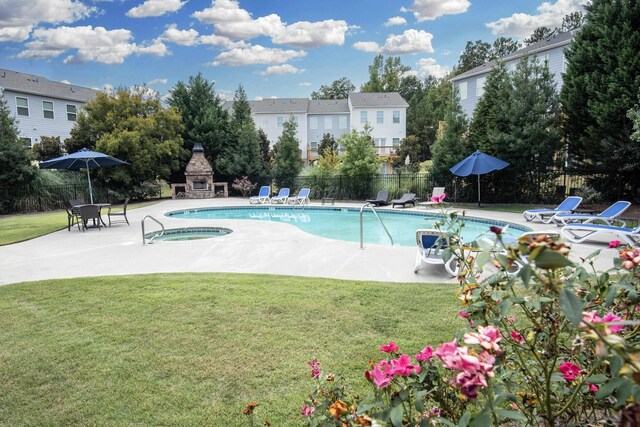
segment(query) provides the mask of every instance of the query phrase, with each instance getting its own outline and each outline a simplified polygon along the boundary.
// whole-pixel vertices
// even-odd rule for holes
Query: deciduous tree
[[[311,94],[311,99],[317,100],[338,99],[347,99],[349,93],[355,91],[355,86],[347,77],[343,77],[335,81],[330,85],[322,85],[318,91],[313,91]]]
[[[39,161],[44,161],[58,157],[63,156],[63,147],[60,140],[59,136],[52,137],[50,136],[41,136],[39,143],[34,145],[32,149],[35,159]]]
[[[368,176],[376,173],[380,165],[380,160],[377,155],[371,135],[371,129],[367,124],[363,131],[359,132],[354,129],[349,133],[341,135],[338,139],[338,143],[345,147],[345,152],[341,157],[340,173],[349,176]]]

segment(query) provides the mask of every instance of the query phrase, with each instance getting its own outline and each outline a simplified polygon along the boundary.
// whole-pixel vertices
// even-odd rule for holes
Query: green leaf
[[[528,287],[529,284],[532,276],[532,269],[530,264],[526,264],[519,270],[518,275],[521,279],[525,287]]]
[[[490,417],[488,413],[482,413],[477,416],[476,416],[472,422],[471,421],[470,427],[490,427],[491,425]]]
[[[618,356],[612,356],[610,359],[610,367],[612,375],[618,375],[619,372],[622,366],[623,360]]]
[[[510,300],[515,304],[523,304],[525,303],[525,299],[522,297],[514,297]]]
[[[389,417],[393,426],[398,427],[402,427],[403,423],[402,424],[403,418],[403,409],[402,405],[397,405],[391,409],[390,414],[389,412]]]
[[[487,252],[482,252],[476,257],[475,261],[477,266],[481,267],[488,263],[490,259],[490,254]]]
[[[471,418],[471,414],[469,412],[465,412],[458,422],[458,427],[467,427]]]
[[[597,374],[586,378],[585,381],[589,383],[596,384],[601,384],[607,381],[608,379],[606,375],[601,374]]]
[[[507,269],[509,268],[509,261],[507,257],[506,256],[502,254],[498,254],[497,256],[496,254],[496,259],[498,262],[502,267],[502,268]]]
[[[560,304],[563,311],[565,315],[575,326],[579,326],[579,325],[582,320],[582,316],[583,308],[582,304],[578,298],[571,289],[565,287],[561,290],[559,298]]]
[[[596,258],[601,252],[601,250],[599,249],[590,254],[584,259],[587,260],[591,260]]]
[[[610,306],[613,305],[615,297],[616,297],[618,290],[618,286],[616,285],[611,285],[608,289],[606,294],[605,301],[606,306]]]
[[[495,413],[502,418],[504,418],[516,420],[524,420],[527,418],[521,413],[516,411],[501,409],[497,409],[496,408]]]
[[[621,385],[625,382],[625,378],[619,377],[610,381],[601,387],[598,391],[595,396],[596,399],[601,399],[605,398],[609,396]]]
[[[543,269],[556,269],[566,267],[574,264],[565,256],[557,252],[549,250],[541,251],[535,258],[536,267]]]
[[[632,392],[632,386],[629,381],[625,381],[624,383],[619,386],[615,395],[617,401],[615,407],[620,407],[626,405],[627,399],[631,396]]]
[[[509,299],[505,299],[500,305],[500,309],[501,317],[507,317],[513,305],[513,302]]]

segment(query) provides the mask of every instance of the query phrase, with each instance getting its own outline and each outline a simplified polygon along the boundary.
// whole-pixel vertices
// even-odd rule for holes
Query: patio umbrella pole
[[[480,207],[481,203],[480,183],[480,174],[477,174],[478,184],[478,207]]]
[[[87,173],[88,179],[89,189],[90,201],[92,205],[93,203],[92,187],[91,184],[90,173],[88,165],[88,160],[85,160]]]

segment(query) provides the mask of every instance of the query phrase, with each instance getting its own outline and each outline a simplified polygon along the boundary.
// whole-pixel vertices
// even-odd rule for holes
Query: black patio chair
[[[65,209],[68,216],[68,230],[69,232],[71,227],[77,224],[79,229],[80,229],[81,218],[80,217],[79,213],[79,209],[75,209],[72,207],[66,207]]]
[[[388,201],[389,195],[388,191],[384,190],[380,190],[377,195],[375,199],[371,199],[365,200],[369,203],[375,206],[385,206],[389,204]]]
[[[397,199],[391,200],[392,208],[396,206],[396,205],[400,205],[404,208],[407,204],[412,204],[415,208],[416,200],[416,194],[412,193],[406,193],[399,199]]]
[[[124,203],[123,210],[124,211],[118,212],[112,212],[112,207],[109,207],[107,215],[108,217],[109,223],[109,227],[111,227],[112,222],[125,222],[129,225],[130,225],[127,217],[127,208],[129,200],[129,198],[127,198]],[[116,217],[118,219],[113,220],[112,221],[112,217]]]
[[[82,231],[84,231],[88,228],[96,228],[96,227],[100,230],[102,226],[102,221],[100,213],[100,207],[96,205],[87,204],[89,205],[82,205],[79,207],[79,211],[82,224]],[[90,220],[93,222],[93,226],[88,225]]]

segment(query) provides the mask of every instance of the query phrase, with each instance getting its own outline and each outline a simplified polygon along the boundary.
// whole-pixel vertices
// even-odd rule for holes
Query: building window
[[[77,107],[74,105],[69,105],[68,103],[66,107],[67,111],[67,117],[68,121],[76,121],[77,115]]]
[[[398,147],[400,144],[400,138],[393,138],[392,142],[394,147]]]
[[[43,114],[44,118],[50,119],[54,119],[54,106],[53,102],[49,101],[43,101]]]
[[[340,116],[339,119],[339,128],[342,129],[346,129],[347,127],[347,117],[345,116]]]
[[[310,142],[310,150],[313,151],[317,151],[318,147],[318,143],[316,142]]]
[[[360,114],[360,122],[361,124],[365,124],[368,122],[367,111],[361,111]]]
[[[284,121],[284,117],[282,116],[277,116],[277,127],[279,128],[283,126]]]
[[[377,111],[376,114],[376,123],[380,124],[384,123],[384,112],[382,111]]]
[[[467,82],[462,82],[458,84],[458,88],[460,97],[460,100],[466,100],[467,98]]]
[[[481,97],[484,93],[484,87],[486,83],[486,77],[479,77],[476,81],[476,97]]]
[[[310,119],[310,129],[317,129],[318,125],[318,120],[317,116],[311,116]]]
[[[31,138],[23,137],[19,139],[23,144],[25,148],[30,149],[32,148],[32,142]]]
[[[28,99],[26,98],[16,97],[17,115],[24,116],[29,116],[29,114]]]
[[[377,138],[373,141],[375,141],[375,146],[378,147],[382,147],[386,146],[386,138]]]
[[[332,118],[330,117],[325,117],[324,120],[324,129],[331,129],[332,127]]]
[[[400,123],[400,111],[393,111],[393,123],[396,124]]]

